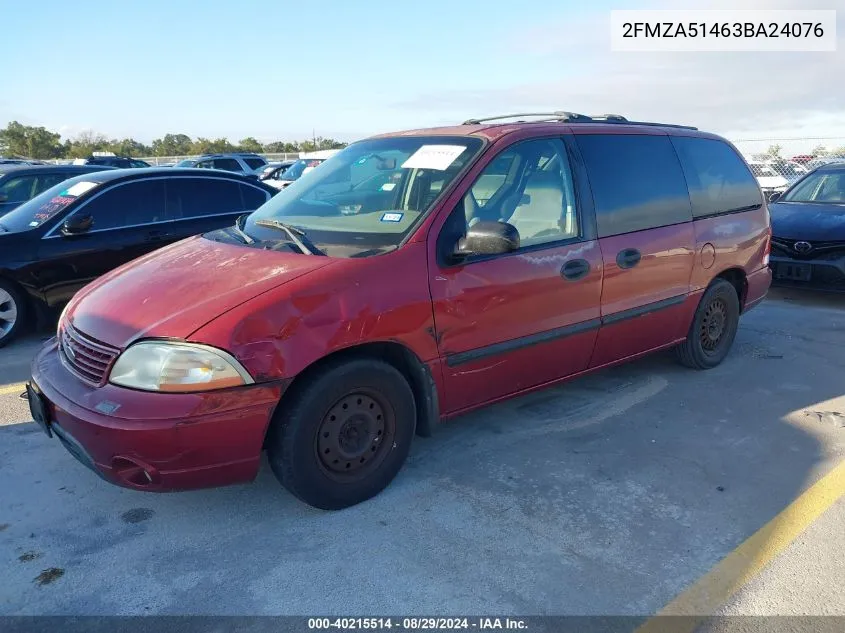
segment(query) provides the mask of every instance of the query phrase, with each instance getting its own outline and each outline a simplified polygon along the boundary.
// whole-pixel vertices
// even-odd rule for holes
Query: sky
[[[735,140],[805,138],[807,142],[781,142],[797,151],[816,144],[845,145],[845,0],[628,0],[581,2],[570,0],[534,0],[525,4],[502,0],[345,0],[312,0],[298,3],[261,0],[147,0],[140,2],[42,0],[26,3],[0,0],[0,61],[0,127],[13,120],[58,131],[65,137],[91,130],[113,137],[133,137],[146,143],[169,132],[235,140],[250,136],[264,142],[324,136],[348,141],[391,130],[457,123],[467,118],[507,112],[565,110],[592,114],[611,112],[638,119],[691,124]],[[610,9],[837,8],[837,53],[655,53],[610,52]]]

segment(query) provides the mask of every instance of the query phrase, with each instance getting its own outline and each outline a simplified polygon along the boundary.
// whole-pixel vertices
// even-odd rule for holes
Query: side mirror
[[[85,215],[83,216],[75,216],[70,218],[64,222],[61,229],[61,233],[66,236],[71,236],[85,233],[90,230],[93,225],[93,217],[89,215]]]
[[[513,225],[507,223],[494,221],[480,221],[468,228],[466,236],[460,239],[453,254],[456,259],[463,259],[470,256],[478,256],[502,254],[518,250],[520,243],[519,233]]]
[[[768,201],[770,203],[776,202],[777,200],[781,198],[782,194],[781,192],[774,192],[769,196]]]

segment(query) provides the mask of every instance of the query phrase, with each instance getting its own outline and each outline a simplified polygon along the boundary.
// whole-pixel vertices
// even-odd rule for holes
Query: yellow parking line
[[[809,488],[769,522],[730,553],[718,564],[659,611],[655,616],[699,616],[670,621],[672,633],[692,631],[701,623],[701,619],[711,616],[739,590],[756,576],[818,518],[839,499],[845,495],[845,461],[843,461]],[[652,617],[638,628],[636,633],[649,633],[667,630],[668,622],[663,622],[660,617]]]
[[[24,392],[25,388],[25,383],[18,383],[4,386],[0,386],[0,395],[13,394],[17,395]]]

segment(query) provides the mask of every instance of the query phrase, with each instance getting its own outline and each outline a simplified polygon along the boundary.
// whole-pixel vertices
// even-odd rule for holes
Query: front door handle
[[[571,281],[577,280],[582,278],[588,274],[590,270],[590,265],[588,261],[584,259],[577,259],[566,262],[561,269],[561,274],[564,279]]]
[[[619,252],[616,258],[616,262],[619,268],[626,269],[635,267],[641,261],[641,252],[633,248],[628,248]]]

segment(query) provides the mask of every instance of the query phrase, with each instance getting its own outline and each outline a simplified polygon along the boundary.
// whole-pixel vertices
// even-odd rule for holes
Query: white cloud
[[[546,80],[529,82],[511,81],[484,89],[453,89],[404,101],[403,106],[426,111],[430,117],[438,111],[448,112],[456,119],[504,112],[566,110],[590,114],[617,113],[633,119],[652,120],[690,124],[735,138],[822,136],[845,137],[845,24],[845,0],[824,0],[807,7],[803,0],[749,0],[738,2],[679,3],[654,4],[637,8],[837,9],[837,53],[615,53],[610,51],[610,11],[577,16],[524,31],[510,39],[514,55],[525,56],[525,65],[536,64],[555,69]]]

